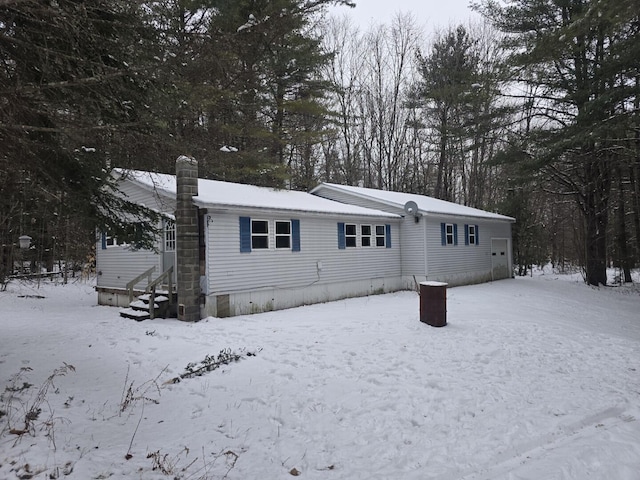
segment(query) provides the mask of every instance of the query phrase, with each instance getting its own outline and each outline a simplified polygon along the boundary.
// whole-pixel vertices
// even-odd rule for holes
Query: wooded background
[[[631,269],[640,265],[640,20],[635,0],[481,0],[476,7],[485,20],[482,24],[444,25],[436,32],[421,31],[407,14],[361,32],[344,17],[327,15],[329,5],[352,6],[349,0],[77,0],[0,0],[0,281],[14,273],[18,236],[27,234],[34,239],[29,259],[50,270],[56,262],[68,267],[89,262],[97,229],[135,238],[139,246],[147,246],[154,233],[152,213],[114,197],[109,172],[114,166],[173,173],[175,159],[182,153],[197,158],[202,177],[305,191],[323,181],[423,194],[516,217],[513,247],[517,274],[526,275],[534,265],[550,262],[558,269],[582,268],[589,285],[607,284],[606,267],[617,266],[620,281],[631,281]]]

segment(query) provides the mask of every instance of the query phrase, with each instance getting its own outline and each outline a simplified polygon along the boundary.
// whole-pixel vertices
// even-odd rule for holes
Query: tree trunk
[[[608,222],[608,206],[610,191],[610,173],[607,163],[604,158],[598,158],[591,160],[586,160],[585,171],[586,185],[583,198],[583,211],[585,218],[585,255],[586,283],[596,286],[607,284],[606,233]]]
[[[617,264],[622,270],[624,275],[623,280],[626,283],[632,283],[631,272],[631,268],[628,248],[626,223],[624,185],[623,181],[622,168],[616,168],[616,172],[618,179],[618,200],[616,220],[617,239]]]
[[[640,146],[637,153],[638,157],[635,162],[635,165],[630,165],[630,185],[632,202],[633,220],[636,244],[635,245],[635,262],[640,262],[640,180],[638,177],[640,174]]]

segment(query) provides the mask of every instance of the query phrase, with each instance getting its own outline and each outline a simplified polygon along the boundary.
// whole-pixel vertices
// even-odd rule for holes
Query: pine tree
[[[50,250],[53,236],[66,252],[77,250],[68,243],[84,245],[85,253],[93,242],[96,227],[109,228],[116,233],[130,229],[129,222],[113,213],[117,209],[128,211],[147,228],[152,223],[139,209],[116,198],[109,186],[108,162],[121,152],[116,141],[146,126],[145,97],[151,83],[141,54],[152,37],[141,3],[121,0],[70,1],[25,1],[9,0],[0,4],[0,142],[0,233],[4,250],[2,271],[10,273],[10,249],[20,234],[30,234],[41,251]],[[143,235],[144,243],[150,241],[150,235]]]
[[[531,136],[538,145],[537,166],[553,177],[565,193],[574,195],[584,220],[586,282],[593,285],[606,284],[607,242],[611,196],[612,174],[617,163],[628,163],[628,136],[633,117],[638,117],[636,112],[631,113],[629,107],[638,96],[638,87],[632,80],[638,76],[638,15],[634,0],[615,1],[611,0],[516,0],[503,7],[493,0],[484,0],[481,12],[507,35],[505,45],[511,52],[510,62],[515,80],[535,87],[539,93]]]
[[[187,21],[160,22],[169,36],[164,57],[171,70],[169,83],[176,87],[175,101],[167,104],[168,130],[174,142],[199,159],[203,175],[221,179],[282,187],[284,178],[289,175],[305,177],[314,169],[312,152],[319,139],[326,112],[319,101],[327,87],[319,78],[319,68],[329,57],[320,49],[320,39],[313,28],[313,23],[331,3],[350,4],[345,1],[316,0],[312,1],[292,0],[263,1],[214,0],[189,2],[163,2],[166,19],[176,14]],[[293,178],[292,185],[305,188],[311,180]]]

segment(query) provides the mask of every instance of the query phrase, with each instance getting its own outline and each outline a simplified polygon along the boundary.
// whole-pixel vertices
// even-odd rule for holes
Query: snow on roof
[[[346,192],[362,198],[366,198],[379,201],[390,206],[401,208],[409,201],[414,201],[417,205],[421,214],[436,214],[493,219],[514,222],[514,218],[466,206],[422,195],[415,194],[381,190],[328,183],[323,183],[311,190],[311,193],[318,192],[324,188],[331,190]]]
[[[315,213],[343,214],[367,216],[396,218],[400,216],[382,211],[346,204],[331,200],[304,192],[272,188],[213,180],[198,179],[198,196],[194,197],[194,202],[198,205],[204,207],[242,207],[306,212]],[[117,173],[147,188],[151,188],[172,196],[176,195],[176,176],[172,175],[133,170],[126,170],[116,169]]]

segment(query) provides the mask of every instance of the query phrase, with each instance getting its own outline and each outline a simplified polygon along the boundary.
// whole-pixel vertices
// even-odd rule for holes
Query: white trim
[[[375,241],[375,235],[373,235],[373,232],[374,226],[370,224],[360,224],[360,246],[364,248],[368,248],[374,246],[372,240]],[[362,230],[364,226],[369,228],[369,232],[366,236]],[[363,241],[366,237],[369,241],[369,245],[365,245],[364,246]]]
[[[256,218],[250,218],[250,227],[251,251],[258,250],[270,250],[271,245],[270,244],[270,221],[268,220]],[[267,229],[266,233],[254,233],[253,228],[255,222],[262,222],[266,223]],[[253,241],[254,237],[259,238],[266,238],[267,243],[266,247],[255,247]]]
[[[274,246],[275,250],[285,250],[291,251],[292,249],[293,241],[291,220],[280,220],[274,219]],[[279,234],[277,230],[277,224],[279,223],[288,224],[289,228],[288,234]],[[278,247],[277,242],[278,244],[278,238],[283,238],[285,237],[289,239],[288,243],[289,243],[287,247]]]

